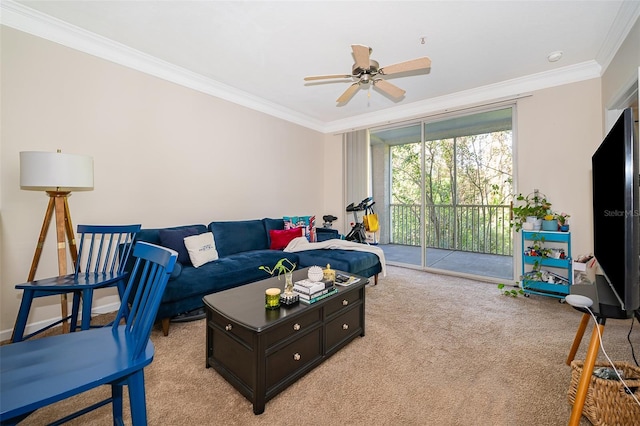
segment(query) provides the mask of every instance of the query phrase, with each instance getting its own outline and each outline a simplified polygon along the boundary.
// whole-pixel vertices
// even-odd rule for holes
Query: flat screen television
[[[630,314],[640,308],[640,230],[638,140],[631,108],[627,108],[623,112],[592,157],[593,210],[594,254],[605,277],[619,301],[621,309]]]

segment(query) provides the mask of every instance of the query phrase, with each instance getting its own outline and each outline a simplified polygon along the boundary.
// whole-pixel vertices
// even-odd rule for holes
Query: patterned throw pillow
[[[197,268],[207,263],[218,259],[218,253],[216,249],[213,234],[214,233],[209,232],[184,238],[184,243],[188,251],[191,262],[195,268]]]
[[[311,242],[316,242],[315,220],[315,216],[283,216],[284,224],[284,229],[286,230],[296,228],[304,228],[304,236]]]

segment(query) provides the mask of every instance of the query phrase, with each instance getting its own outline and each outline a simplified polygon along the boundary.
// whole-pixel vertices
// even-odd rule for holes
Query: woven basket
[[[617,380],[605,380],[592,375],[582,414],[588,418],[594,426],[625,426],[640,425],[640,408],[631,395],[626,393],[623,384]],[[623,377],[627,386],[633,390],[635,388],[634,394],[640,401],[640,369],[624,362],[614,363],[615,368],[624,372]],[[580,378],[583,368],[583,361],[572,361],[571,365],[572,371],[571,382],[568,394],[569,403],[574,404]],[[610,367],[610,364],[596,364],[595,367]]]

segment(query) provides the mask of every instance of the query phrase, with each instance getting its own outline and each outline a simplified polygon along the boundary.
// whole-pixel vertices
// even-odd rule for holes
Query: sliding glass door
[[[371,132],[374,196],[388,201],[384,206],[381,237],[380,241],[390,263],[399,263],[459,273],[509,279],[513,278],[512,237],[509,225],[509,197],[512,192],[512,108],[500,109],[440,120],[431,120],[400,127]]]

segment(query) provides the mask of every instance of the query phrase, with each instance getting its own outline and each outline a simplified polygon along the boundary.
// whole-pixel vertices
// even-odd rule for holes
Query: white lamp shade
[[[62,153],[58,152],[44,152],[29,151],[20,153],[20,184],[22,189],[35,190],[67,191],[76,190],[93,190],[93,158],[89,156]]]

